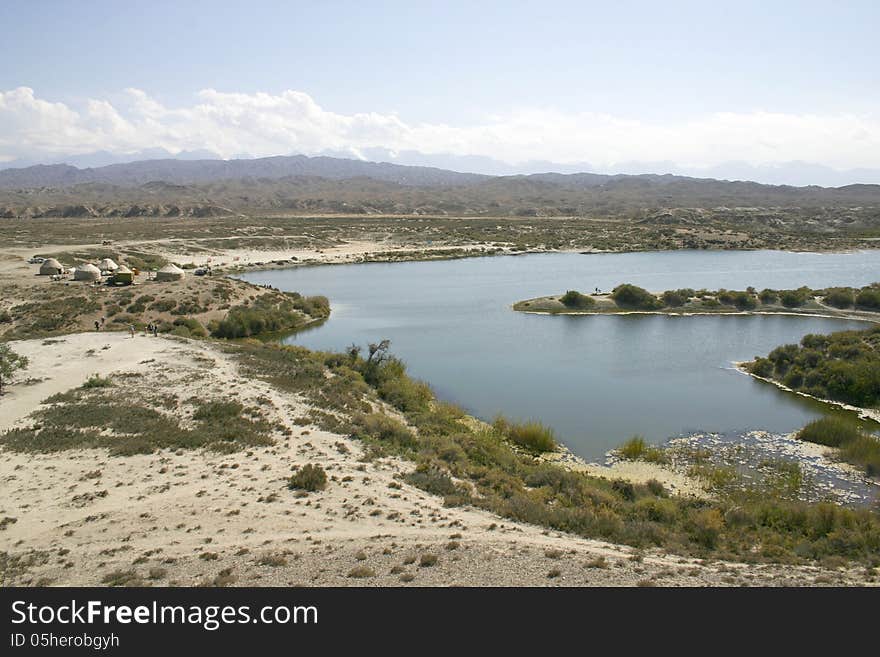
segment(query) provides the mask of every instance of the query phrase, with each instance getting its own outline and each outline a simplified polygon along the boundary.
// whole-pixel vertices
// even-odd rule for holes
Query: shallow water
[[[574,453],[594,460],[636,432],[655,442],[693,431],[727,433],[759,429],[786,433],[831,410],[822,404],[784,392],[734,371],[730,362],[761,356],[780,344],[798,341],[803,335],[870,326],[864,322],[782,316],[538,316],[511,311],[514,301],[575,289],[587,292],[629,282],[657,291],[678,287],[743,289],[748,286],[780,288],[864,285],[880,279],[880,250],[833,255],[766,251],[736,252],[677,251],[621,254],[542,254],[441,261],[305,267],[247,273],[242,278],[288,290],[329,296],[333,314],[320,326],[284,339],[315,349],[341,350],[349,344],[391,339],[393,352],[407,361],[410,373],[429,382],[441,397],[458,403],[477,416],[489,420],[499,412],[514,418],[536,418],[552,426]]]

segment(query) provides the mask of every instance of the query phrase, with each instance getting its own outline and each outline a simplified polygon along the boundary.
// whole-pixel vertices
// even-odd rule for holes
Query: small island
[[[819,316],[880,322],[880,282],[862,288],[840,287],[817,289],[806,287],[784,290],[764,289],[760,291],[750,287],[745,290],[713,290],[684,288],[655,293],[625,282],[608,293],[595,292],[586,294],[572,289],[560,295],[540,297],[514,303],[513,310],[543,314],[624,314],[629,313],[687,315],[716,314],[790,314]]]

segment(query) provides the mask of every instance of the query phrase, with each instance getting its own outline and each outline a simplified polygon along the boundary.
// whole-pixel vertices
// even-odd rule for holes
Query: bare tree
[[[388,359],[388,352],[391,343],[389,339],[383,339],[381,342],[368,344],[368,354],[367,363],[377,365]]]

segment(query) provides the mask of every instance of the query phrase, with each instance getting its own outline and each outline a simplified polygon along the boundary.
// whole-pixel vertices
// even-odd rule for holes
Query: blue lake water
[[[331,318],[319,327],[290,336],[284,341],[330,351],[390,338],[393,352],[405,360],[411,374],[430,383],[440,397],[460,404],[476,416],[489,420],[499,413],[518,419],[534,418],[549,424],[575,453],[593,460],[637,432],[656,442],[691,431],[727,432],[760,429],[786,433],[831,410],[826,406],[760,383],[731,369],[731,362],[763,355],[782,343],[798,342],[803,335],[866,327],[866,323],[820,318],[737,316],[542,316],[513,312],[510,305],[519,300],[575,289],[590,291],[628,282],[656,291],[682,287],[717,289],[820,287],[844,285],[860,286],[880,280],[880,251],[828,254],[763,251],[676,251],[620,254],[540,254],[441,261],[304,267],[246,273],[243,279],[309,295],[324,294],[331,300]]]

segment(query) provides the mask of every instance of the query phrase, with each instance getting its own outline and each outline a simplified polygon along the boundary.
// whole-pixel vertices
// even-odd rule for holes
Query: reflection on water
[[[779,345],[799,341],[802,335],[865,327],[865,323],[821,318],[737,316],[538,316],[513,312],[510,307],[516,300],[573,289],[607,289],[626,281],[654,290],[684,287],[743,289],[748,286],[782,288],[863,285],[880,279],[880,252],[841,254],[801,254],[770,252],[675,252],[591,255],[553,254],[443,261],[311,267],[248,273],[245,279],[307,294],[328,295],[333,311],[328,321],[285,339],[315,349],[342,350],[349,344],[391,339],[393,351],[408,363],[410,373],[431,383],[441,397],[459,403],[479,417],[490,419],[499,412],[517,418],[538,418],[551,425],[575,453],[595,459],[636,432],[656,441],[691,431],[728,432],[758,429],[788,433],[824,413],[847,413],[759,382],[731,369],[731,363],[763,355]]]

